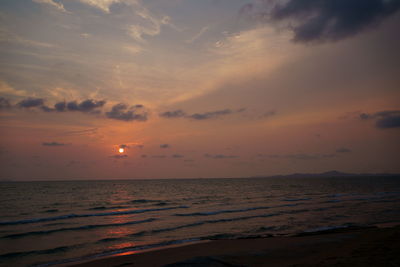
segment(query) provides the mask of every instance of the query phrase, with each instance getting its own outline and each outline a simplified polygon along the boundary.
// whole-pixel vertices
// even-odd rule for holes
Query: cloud
[[[336,150],[336,153],[348,153],[352,152],[350,149],[343,147],[344,148],[340,148]]]
[[[186,115],[186,113],[184,111],[180,110],[176,110],[172,111],[167,111],[158,115],[161,117],[170,118],[176,118],[185,117]]]
[[[108,13],[110,12],[110,8],[113,4],[123,2],[120,0],[79,0],[80,2],[91,6],[101,10],[106,13]]]
[[[232,155],[216,154],[212,155],[214,154],[208,154],[208,153],[203,156],[207,158],[218,159],[226,159],[237,158],[240,156]]]
[[[64,132],[60,135],[89,135],[96,134],[98,130],[98,128],[89,128],[91,129],[80,130],[74,131],[70,131]]]
[[[43,4],[53,7],[60,11],[65,12],[67,12],[64,7],[63,4],[58,2],[59,3],[52,1],[54,0],[31,0],[36,3]]]
[[[165,112],[160,114],[161,117],[168,118],[180,118],[182,117],[190,119],[199,120],[204,120],[216,118],[222,116],[231,114],[235,113],[239,113],[244,111],[247,109],[243,108],[240,108],[242,109],[234,110],[228,109],[212,111],[208,112],[200,113],[196,113],[189,115],[187,115],[184,111],[180,110],[168,111]]]
[[[112,158],[117,159],[123,159],[128,157],[129,156],[125,154],[121,155],[118,154],[116,155],[109,156]]]
[[[232,113],[232,110],[228,109],[223,109],[225,110],[220,110],[216,111],[201,113],[196,113],[189,116],[191,118],[197,120],[204,120],[218,117],[223,115],[227,115]]]
[[[206,27],[202,27],[200,31],[191,38],[185,41],[187,43],[192,43],[201,37],[209,28],[209,26],[204,26]]]
[[[88,113],[99,112],[95,110],[104,106],[106,102],[105,100],[99,100],[89,99],[81,101],[80,103],[76,101],[64,102],[66,101],[56,103],[53,108],[44,105],[44,98],[35,98],[29,97],[17,103],[17,106],[23,108],[33,108],[37,107],[41,108],[45,112],[55,112],[78,111]]]
[[[163,158],[166,158],[166,156],[164,155],[153,155],[150,157],[155,158],[161,158],[159,159]]]
[[[22,96],[26,97],[28,94],[28,92],[24,90],[18,90],[12,87],[4,81],[0,80],[0,93],[2,94],[16,96]],[[6,35],[9,35],[9,33],[3,29],[0,28],[0,41],[10,41],[10,38]]]
[[[101,100],[99,101],[91,99],[87,99],[79,103],[77,101],[73,101],[66,103],[60,102],[55,104],[55,109],[57,109],[57,111],[64,111],[65,109],[71,111],[91,112],[96,109],[102,107],[106,102],[105,100]]]
[[[40,98],[28,98],[19,102],[17,105],[18,106],[22,108],[29,108],[36,107],[40,107],[44,105],[44,99]]]
[[[261,157],[266,158],[264,157],[279,159],[285,159],[304,160],[314,160],[330,158],[336,157],[338,155],[332,154],[311,154],[303,153],[299,153],[297,154],[272,154],[268,155],[262,154],[258,154],[257,157]]]
[[[167,149],[165,148],[170,148],[170,145],[168,144],[160,144],[160,148]]]
[[[125,144],[121,144],[120,146],[119,144],[119,148],[125,148],[123,149],[128,148],[129,148],[129,146]]]
[[[396,128],[400,127],[400,110],[389,110],[387,111],[383,111],[377,112],[373,114],[362,113],[359,115],[360,119],[365,120],[376,120],[375,125],[378,128],[383,129]]]
[[[9,100],[3,97],[0,97],[0,109],[7,109],[11,108],[11,104],[10,104]]]
[[[276,115],[276,111],[272,110],[267,112],[264,113],[264,115],[263,113],[261,117],[264,118],[268,118],[272,116],[275,116]]]
[[[175,158],[184,158],[184,155],[178,154],[174,154],[170,157]]]
[[[114,105],[111,110],[112,111],[106,112],[106,116],[111,119],[126,121],[146,121],[147,119],[147,112],[143,111],[142,112],[143,106],[141,105],[136,105],[129,107],[125,104],[121,103]]]
[[[43,142],[42,145],[43,146],[57,147],[60,146],[65,146],[68,144],[56,142]]]
[[[396,0],[290,0],[271,5],[271,1],[258,1],[258,4],[248,4],[243,7],[240,12],[271,22],[284,22],[287,26],[294,34],[293,41],[298,42],[305,42],[338,41],[355,35],[376,25],[387,17],[397,12],[400,8],[400,1]]]

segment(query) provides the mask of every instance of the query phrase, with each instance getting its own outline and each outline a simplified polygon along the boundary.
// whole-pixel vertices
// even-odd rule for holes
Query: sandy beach
[[[136,254],[115,256],[72,265],[76,267],[109,266],[144,266],[148,267],[167,266],[171,267],[186,266],[400,266],[400,226],[393,227],[376,227],[357,229],[341,229],[291,236],[254,238],[230,240],[215,240],[183,246],[163,249]]]

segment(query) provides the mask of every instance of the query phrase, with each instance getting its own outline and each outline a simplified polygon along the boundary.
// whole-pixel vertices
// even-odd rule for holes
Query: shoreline
[[[142,266],[157,267],[166,266],[170,267],[187,266],[265,266],[268,262],[268,266],[390,266],[400,266],[400,257],[396,252],[400,251],[400,225],[383,224],[381,225],[361,228],[354,227],[331,229],[317,232],[303,233],[291,236],[281,236],[197,241],[189,244],[178,244],[160,248],[155,248],[143,251],[135,251],[128,254],[119,254],[82,262],[65,264],[61,265],[70,267],[119,266]]]

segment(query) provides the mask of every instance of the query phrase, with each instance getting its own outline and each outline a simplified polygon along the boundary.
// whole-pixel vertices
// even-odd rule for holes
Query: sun
[[[118,151],[120,153],[124,153],[124,148],[119,148]]]

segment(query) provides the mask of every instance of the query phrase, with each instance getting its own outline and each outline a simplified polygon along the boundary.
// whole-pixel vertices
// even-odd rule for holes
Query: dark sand
[[[230,240],[219,240],[163,249],[130,255],[116,256],[73,265],[77,267],[83,267],[106,266],[115,267],[142,266],[146,267],[165,266],[171,267],[194,266],[295,266],[389,266],[400,266],[400,226],[388,228],[381,228],[345,229],[299,236],[244,239]]]

